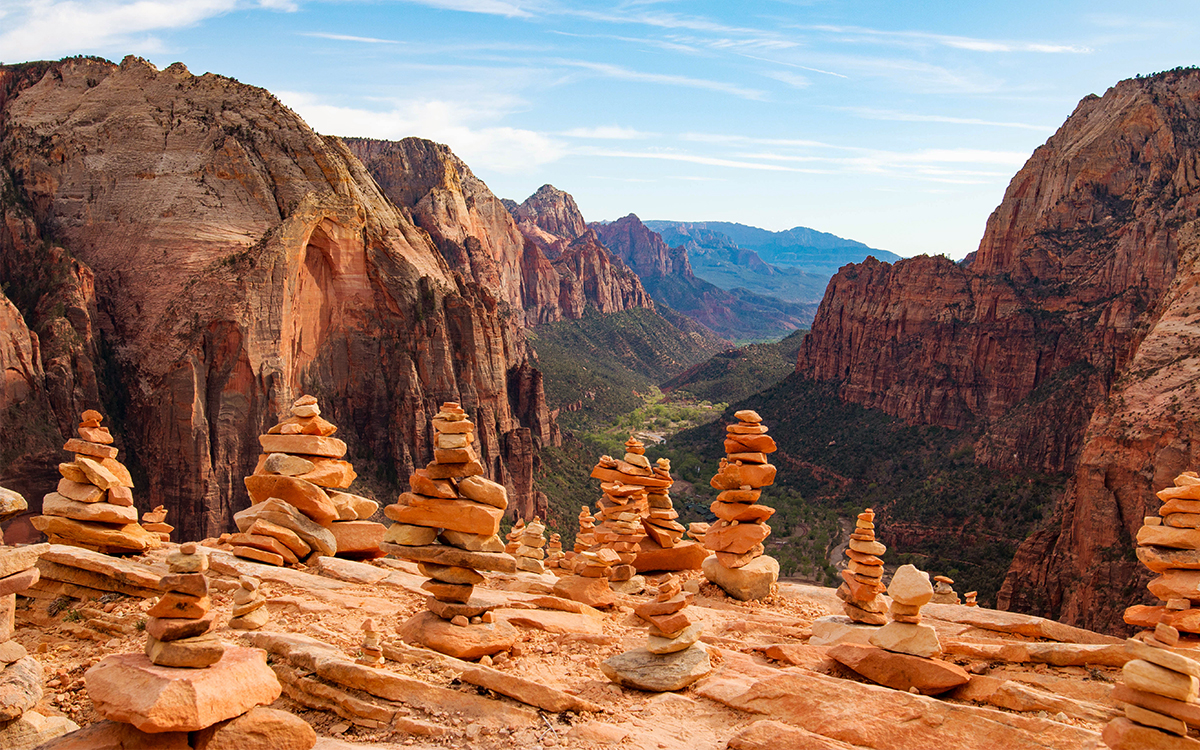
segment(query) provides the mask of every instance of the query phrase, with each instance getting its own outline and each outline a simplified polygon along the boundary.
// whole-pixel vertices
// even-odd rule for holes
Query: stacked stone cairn
[[[705,522],[691,522],[688,527],[687,535],[692,539],[703,545],[705,540],[705,536],[710,525]]]
[[[297,533],[285,534],[264,523],[250,529],[258,518],[252,513],[245,516],[245,522],[237,524],[240,532],[231,538],[233,554],[242,558],[278,566],[297,563],[314,551],[318,554],[363,559],[381,556],[380,544],[385,527],[367,519],[378,510],[378,504],[366,498],[339,491],[348,488],[357,476],[351,464],[343,459],[347,449],[345,442],[333,437],[338,427],[321,418],[317,398],[303,395],[292,404],[290,417],[273,426],[259,439],[263,452],[253,474],[244,480],[253,508],[273,501],[277,503],[263,509],[274,513],[296,514],[278,507],[278,503],[286,504],[324,531],[317,545],[302,537],[296,545]],[[264,519],[278,527],[279,522]]]
[[[585,550],[576,554],[573,561],[573,572],[560,578],[553,588],[553,594],[558,597],[575,600],[593,607],[605,607],[613,605],[617,600],[610,584],[613,566],[620,563],[619,554],[606,547],[597,544],[593,549]]]
[[[361,648],[362,655],[356,659],[356,663],[374,667],[381,667],[385,662],[382,649],[380,632],[377,628],[373,619],[367,618],[362,625],[363,635],[363,640]]]
[[[161,542],[170,542],[170,534],[174,531],[174,527],[166,523],[167,511],[164,506],[160,505],[155,507],[152,511],[145,512],[142,516],[142,525],[147,531],[157,534]]]
[[[516,551],[520,545],[520,539],[525,529],[525,523],[523,519],[518,519],[511,530],[505,537],[506,542],[504,552],[507,554],[515,556]]]
[[[705,559],[702,568],[707,578],[736,599],[761,599],[769,596],[779,573],[779,563],[765,554],[764,542],[772,529],[766,522],[775,510],[758,502],[762,488],[773,484],[777,469],[767,461],[767,454],[777,449],[758,413],[743,409],[734,414],[739,423],[727,426],[725,445],[726,457],[721,460],[718,472],[709,483],[712,487],[722,491],[709,509],[719,518],[704,531],[704,546],[716,554]]]
[[[1168,750],[1200,747],[1200,742],[1187,737],[1188,727],[1200,728],[1200,663],[1180,649],[1179,630],[1164,623],[1158,623],[1152,631],[1127,640],[1126,651],[1132,658],[1122,668],[1122,682],[1117,683],[1113,695],[1114,700],[1124,706],[1124,715],[1113,720],[1103,729],[1102,738],[1106,745],[1114,750]]]
[[[41,554],[50,548],[45,543],[21,547],[0,547],[0,748],[26,750],[79,727],[66,718],[48,717],[32,710],[43,697],[43,676],[41,664],[14,639],[16,595],[36,583],[40,576],[36,563]],[[10,499],[6,506],[10,512],[25,503],[18,493],[11,493],[21,500]]]
[[[892,600],[890,607],[891,621],[870,635],[869,640],[875,646],[894,653],[902,653],[930,659],[943,653],[941,645],[933,626],[921,624],[921,607],[933,599],[935,590],[930,582],[928,574],[911,565],[904,565],[897,569],[887,590]]]
[[[431,422],[435,431],[434,460],[410,477],[411,491],[400,495],[397,503],[386,507],[385,514],[396,523],[387,530],[383,547],[386,552],[417,563],[420,572],[430,578],[421,587],[430,593],[428,610],[409,619],[398,631],[405,641],[420,644],[455,657],[472,659],[510,649],[517,637],[517,630],[505,621],[494,621],[490,611],[498,604],[471,596],[475,586],[485,580],[479,569],[511,573],[517,570],[513,557],[504,553],[505,547],[497,533],[508,501],[504,486],[483,478],[484,471],[473,448],[475,427],[458,403],[446,402]]]
[[[207,667],[219,661],[227,646],[212,633],[215,623],[215,615],[210,612],[211,603],[206,572],[209,566],[207,554],[203,553],[196,543],[187,543],[167,556],[169,574],[161,578],[161,587],[165,592],[148,612],[149,618],[146,625],[147,638],[145,652],[152,663],[161,666],[193,669]]]
[[[59,464],[61,479],[55,492],[44,495],[42,515],[32,518],[32,525],[45,534],[50,542],[75,546],[108,554],[137,554],[161,545],[160,537],[139,525],[137,509],[133,505],[132,478],[124,465],[117,461],[118,450],[112,446],[113,438],[106,427],[101,426],[102,418],[98,411],[88,410],[82,414],[76,437],[67,441],[63,449],[76,455],[72,462]]]
[[[649,515],[648,491],[666,491],[673,483],[668,474],[665,478],[657,474],[644,454],[644,445],[631,436],[625,443],[626,451],[621,461],[606,455],[601,457],[590,476],[601,480],[602,498],[598,501],[596,518],[599,524],[592,533],[597,546],[603,546],[617,553],[620,562],[611,569],[610,581],[614,583],[630,581],[637,573],[634,563],[642,541],[648,536],[641,519]],[[639,589],[641,583],[630,584]]]
[[[934,591],[932,603],[939,604],[954,604],[956,605],[961,603],[958,595],[953,588],[953,579],[943,575],[938,575],[933,577],[934,585]]]
[[[1136,538],[1138,559],[1156,575],[1147,587],[1163,604],[1157,606],[1137,605],[1127,608],[1124,615],[1125,623],[1150,630],[1160,623],[1164,623],[1182,632],[1187,646],[1200,645],[1200,586],[1200,475],[1191,470],[1176,477],[1174,485],[1158,492],[1157,496],[1163,503],[1157,516],[1147,516]]]
[[[882,556],[886,551],[886,547],[874,538],[874,511],[868,508],[858,515],[855,530],[850,537],[849,545],[845,553],[848,558],[846,568],[840,573],[844,581],[836,593],[843,602],[843,608],[847,616],[854,622],[871,625],[884,625],[887,621],[883,602],[879,595],[885,590],[882,581],[884,570]]]
[[[578,518],[579,528],[573,548],[575,553],[579,553],[591,549],[596,543],[594,533],[595,519],[591,513],[589,507],[585,506],[581,506],[581,510]]]
[[[518,570],[539,574],[545,573],[546,568],[543,561],[546,554],[544,548],[546,541],[544,533],[546,526],[536,517],[531,523],[524,527],[521,535],[518,539],[518,545],[513,554],[516,560],[516,565]]]
[[[264,626],[269,620],[269,612],[265,595],[261,591],[261,581],[251,576],[239,576],[239,587],[232,593],[233,605],[232,616],[228,624],[231,629],[244,630],[257,630]]]
[[[977,591],[971,591],[964,594],[964,605],[970,607],[977,607]]]
[[[683,610],[691,604],[693,595],[682,591],[679,579],[671,574],[659,585],[656,597],[635,607],[635,614],[649,625],[647,646],[612,657],[601,664],[601,669],[610,680],[621,685],[654,692],[664,692],[682,689],[711,671],[712,667],[706,648],[699,641],[703,626],[692,621]]]
[[[552,533],[547,546],[547,552],[545,562],[545,567],[557,574],[565,560],[565,553],[562,546],[561,537],[559,533]]]

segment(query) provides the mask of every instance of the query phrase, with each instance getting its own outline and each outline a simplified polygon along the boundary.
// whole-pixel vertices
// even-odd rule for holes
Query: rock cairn
[[[515,556],[516,551],[520,545],[520,539],[525,529],[525,521],[522,519],[517,519],[512,529],[505,537],[505,544],[504,553]]]
[[[227,646],[211,632],[215,624],[215,615],[210,612],[211,603],[206,572],[209,566],[208,556],[200,550],[196,543],[187,543],[167,556],[169,574],[161,578],[161,587],[165,592],[148,612],[149,618],[146,625],[146,655],[152,663],[159,666],[194,669],[207,667],[219,661]]]
[[[244,575],[239,577],[239,587],[232,593],[233,605],[232,616],[228,624],[231,629],[244,630],[256,630],[264,626],[269,620],[269,612],[265,595],[261,591],[261,581],[256,578]]]
[[[421,573],[430,578],[421,587],[429,593],[429,611],[418,614],[400,626],[401,638],[459,658],[476,658],[509,649],[517,638],[517,629],[503,621],[493,621],[490,611],[497,603],[472,596],[475,585],[484,581],[480,569],[514,573],[517,566],[512,556],[505,554],[498,530],[508,501],[504,486],[483,478],[483,468],[474,452],[475,427],[459,404],[447,401],[432,421],[435,434],[434,460],[409,478],[411,491],[400,495],[397,503],[386,507],[385,514],[396,523],[387,530],[383,547],[391,555],[416,562]]]
[[[39,557],[50,548],[48,543],[21,547],[0,547],[0,748],[30,748],[78,728],[74,723],[64,718],[44,716],[32,710],[43,697],[43,674],[41,664],[14,639],[16,595],[36,583],[40,576],[36,563]]]
[[[545,567],[557,573],[565,560],[565,553],[562,545],[560,533],[552,533],[547,546],[547,550],[545,562]]]
[[[1157,496],[1163,503],[1159,510],[1159,516],[1147,516],[1136,538],[1138,559],[1156,575],[1147,587],[1164,604],[1156,606],[1136,605],[1125,610],[1125,623],[1151,630],[1161,622],[1182,631],[1189,645],[1196,645],[1195,636],[1200,636],[1200,588],[1200,475],[1191,470],[1176,477],[1174,485],[1158,492]]]
[[[238,527],[240,532],[231,538],[233,554],[242,558],[278,566],[296,563],[313,553],[362,559],[379,556],[384,527],[367,519],[378,510],[378,504],[369,499],[339,491],[349,487],[357,476],[351,464],[343,459],[348,446],[341,440],[333,437],[338,428],[321,417],[317,398],[305,395],[296,400],[291,407],[291,416],[272,427],[258,439],[264,451],[252,475],[243,479],[252,503],[251,511],[263,504],[262,511],[304,516],[310,523],[327,531],[313,535],[323,538],[317,545],[303,538],[296,544],[297,529],[291,528],[292,534],[283,533],[263,523],[252,529],[260,515],[248,513]],[[264,521],[286,530],[296,524],[280,524],[277,518]],[[286,504],[298,514],[279,508],[278,503]],[[264,505],[273,501],[277,504],[269,508]]]
[[[676,520],[680,514],[674,510],[669,487],[648,491],[648,514],[643,520],[644,529],[647,535],[654,543],[663,548],[673,548],[680,543],[687,529]],[[673,481],[670,474],[670,459],[660,458],[655,463],[653,470],[657,478]]]
[[[518,539],[518,545],[513,554],[516,560],[518,570],[539,574],[545,573],[545,565],[543,561],[546,554],[544,548],[546,541],[544,533],[546,528],[540,519],[536,518],[524,528],[521,535]]]
[[[578,518],[579,528],[573,549],[575,553],[580,553],[588,550],[595,546],[596,542],[594,535],[595,518],[591,513],[588,506],[581,506],[581,510]]]
[[[688,525],[687,535],[692,539],[703,545],[705,540],[705,536],[710,525],[705,522],[693,522]]]
[[[76,454],[72,462],[58,464],[62,477],[56,490],[43,498],[42,515],[32,518],[32,525],[45,534],[50,542],[76,546],[108,554],[136,554],[161,545],[159,536],[146,530],[138,522],[138,513],[133,503],[132,478],[124,465],[117,461],[118,450],[112,446],[113,438],[106,427],[101,426],[102,418],[98,411],[88,410],[82,414],[76,437],[68,440],[62,449]]]
[[[683,592],[678,578],[671,574],[659,585],[656,597],[635,607],[635,614],[649,625],[647,646],[612,657],[601,664],[601,669],[610,680],[619,684],[653,692],[663,692],[683,689],[713,669],[707,651],[699,641],[702,630],[701,624],[692,622],[684,611],[692,602],[692,594]]]
[[[1194,728],[1200,726],[1200,662],[1187,656],[1177,648],[1180,635],[1178,629],[1160,622],[1152,632],[1126,640],[1126,651],[1132,658],[1122,668],[1122,680],[1114,688],[1113,699],[1124,706],[1124,716],[1116,718],[1105,727],[1102,734],[1103,741],[1114,750],[1138,750],[1154,748],[1184,748],[1200,744],[1186,737],[1189,725]]]
[[[702,568],[707,578],[735,598],[743,600],[766,598],[778,578],[779,566],[777,561],[765,555],[764,541],[772,530],[766,522],[775,510],[759,503],[762,488],[773,484],[777,470],[766,458],[776,447],[759,415],[753,410],[741,410],[734,414],[739,423],[727,426],[725,445],[726,456],[720,462],[719,469],[710,482],[711,487],[722,491],[709,509],[719,518],[704,531],[704,546],[716,554],[704,560]]]
[[[928,574],[911,565],[904,565],[897,569],[887,589],[892,601],[890,608],[891,621],[871,634],[869,639],[872,644],[887,651],[928,658],[940,655],[943,649],[933,627],[921,623],[921,607],[933,599],[935,590],[930,582]]]
[[[142,516],[142,526],[148,531],[158,535],[161,542],[170,542],[170,534],[174,531],[174,527],[166,523],[167,511],[164,506],[160,505],[155,507],[152,511],[145,512]]]
[[[613,605],[616,601],[616,596],[609,583],[612,567],[620,562],[619,554],[606,547],[598,546],[593,549],[580,552],[576,555],[573,561],[574,566],[572,574],[561,577],[552,589],[555,596],[581,602],[593,607],[605,607]]]
[[[961,604],[958,594],[953,589],[953,579],[943,575],[938,575],[933,577],[934,585],[934,590],[932,603],[941,604]]]
[[[363,640],[361,647],[361,656],[356,659],[357,663],[369,666],[378,667],[382,666],[385,662],[382,649],[380,632],[377,628],[373,619],[369,618],[364,621],[362,626]]]
[[[964,605],[970,607],[977,607],[977,591],[971,591],[964,594]]]
[[[654,471],[644,453],[644,445],[631,436],[625,443],[626,450],[623,459],[616,459],[606,455],[602,456],[590,476],[600,479],[603,494],[597,505],[597,526],[592,533],[596,545],[603,546],[618,554],[619,563],[611,568],[610,581],[615,582],[629,581],[638,573],[633,564],[647,534],[642,521],[649,513],[648,491],[666,491],[673,483],[668,474],[665,478]]]
[[[884,590],[882,579],[884,571],[882,556],[886,551],[886,546],[876,540],[874,532],[874,511],[869,508],[858,515],[855,530],[851,535],[846,554],[847,560],[846,568],[840,573],[844,581],[836,593],[843,602],[843,608],[847,616],[854,622],[872,625],[883,625],[887,622],[883,601],[879,596]],[[934,596],[932,587],[929,596]]]

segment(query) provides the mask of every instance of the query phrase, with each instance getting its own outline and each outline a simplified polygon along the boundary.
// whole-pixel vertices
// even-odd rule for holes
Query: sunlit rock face
[[[161,71],[132,56],[118,65],[89,58],[0,68],[5,183],[0,258],[6,277],[42,295],[17,302],[28,329],[54,332],[53,343],[41,340],[45,388],[60,430],[84,406],[112,412],[114,433],[134,468],[141,499],[168,507],[184,539],[230,530],[232,513],[247,504],[240,479],[252,471],[260,451],[255,439],[301,393],[315,393],[346,435],[352,459],[366,462],[384,482],[400,483],[431,455],[429,418],[443,400],[460,401],[479,424],[479,450],[489,476],[509,484],[515,506],[535,504],[531,483],[533,447],[556,437],[506,286],[444,257],[431,234],[390,201],[342,141],[317,134],[267,92],[219,75],[192,76],[180,63]],[[447,212],[430,211],[447,237],[462,231]],[[499,254],[494,273],[519,278],[510,256]]]
[[[817,380],[840,380],[842,397],[920,423],[982,428],[976,456],[990,466],[1071,472],[1072,477],[1050,520],[1020,548],[1001,595],[1001,604],[1101,629],[1121,629],[1120,609],[1143,594],[1130,541],[1144,514],[1158,508],[1151,494],[1182,469],[1196,467],[1195,361],[1200,324],[1192,289],[1197,277],[1197,217],[1200,206],[1200,72],[1192,70],[1121,82],[1100,97],[1089,96],[1012,180],[1003,201],[990,218],[978,251],[959,264],[941,257],[916,257],[890,265],[871,260],[843,268],[832,280],[798,360],[797,371]]]

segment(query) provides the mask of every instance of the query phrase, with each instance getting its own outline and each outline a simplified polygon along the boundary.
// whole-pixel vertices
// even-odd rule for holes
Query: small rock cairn
[[[977,598],[977,591],[969,591],[964,594],[964,606],[973,607],[978,607]]]
[[[668,487],[647,492],[648,514],[643,521],[644,530],[649,538],[656,544],[663,548],[672,548],[679,544],[686,530],[677,520],[679,513],[674,510]],[[670,475],[670,460],[665,458],[660,458],[655,463],[653,470],[657,478],[674,481]],[[641,444],[632,441],[643,451]]]
[[[362,624],[363,638],[361,649],[362,655],[356,659],[356,663],[374,667],[380,667],[385,663],[381,642],[381,634],[372,618],[368,618]]]
[[[537,574],[545,573],[545,565],[543,561],[546,554],[544,548],[546,541],[544,533],[547,528],[537,517],[524,528],[521,535],[518,539],[518,545],[514,553],[517,569]]]
[[[506,650],[516,641],[517,629],[505,622],[493,622],[490,611],[498,604],[471,596],[475,585],[484,581],[479,569],[515,573],[517,563],[505,551],[497,531],[508,501],[505,487],[482,477],[483,469],[474,451],[474,426],[458,403],[446,401],[432,421],[435,433],[434,461],[410,477],[411,491],[400,495],[397,503],[386,507],[385,514],[396,523],[387,530],[383,550],[398,557],[416,562],[421,573],[430,577],[421,587],[430,593],[429,610],[411,618],[399,628],[402,639],[460,658],[476,658]]]
[[[552,533],[549,540],[545,562],[545,567],[553,572],[557,574],[561,567],[565,559],[565,553],[562,545],[560,533]]]
[[[778,578],[779,563],[765,554],[764,540],[771,534],[771,527],[764,522],[774,514],[774,509],[758,503],[762,488],[773,484],[777,469],[767,461],[767,454],[777,449],[759,415],[753,410],[741,410],[734,414],[739,423],[727,426],[725,445],[726,457],[721,460],[718,472],[709,483],[721,492],[710,508],[719,519],[704,531],[704,546],[716,554],[704,560],[702,568],[707,578],[735,598],[743,600],[766,598]]]
[[[580,553],[588,550],[595,546],[596,542],[594,534],[595,518],[591,513],[589,507],[585,505],[581,507],[578,519],[579,527],[573,549],[575,553]]]
[[[884,570],[882,556],[886,551],[886,546],[876,540],[874,532],[874,511],[868,508],[858,515],[855,530],[851,535],[846,554],[848,560],[846,568],[841,572],[843,583],[836,592],[842,601],[845,613],[852,621],[870,625],[883,625],[887,622],[883,601],[878,595],[884,591],[882,580]],[[929,597],[933,596],[932,586]],[[928,602],[928,597],[921,604]]]
[[[1103,730],[1102,739],[1112,750],[1138,750],[1154,748],[1185,748],[1200,744],[1187,737],[1188,725],[1200,727],[1200,662],[1179,651],[1179,630],[1160,622],[1153,631],[1127,640],[1125,649],[1132,658],[1122,668],[1122,681],[1117,684],[1113,693],[1113,699],[1124,706],[1124,716],[1112,720]]]
[[[938,575],[933,577],[934,585],[934,590],[932,603],[939,604],[952,604],[956,605],[961,603],[958,595],[953,588],[953,579],[943,575]]]
[[[161,587],[166,591],[148,612],[145,653],[152,663],[160,666],[197,669],[210,666],[220,660],[227,646],[210,632],[215,624],[215,615],[210,612],[211,603],[206,572],[209,566],[208,556],[199,549],[197,543],[186,543],[167,556],[169,574],[161,578]]]
[[[610,581],[614,583],[630,581],[637,573],[634,563],[642,541],[648,536],[641,519],[649,514],[648,490],[666,491],[673,484],[668,471],[666,478],[656,473],[645,456],[644,445],[631,436],[625,443],[626,451],[621,461],[606,455],[601,457],[590,476],[601,480],[602,498],[598,501],[596,518],[599,524],[593,532],[595,543],[617,553],[620,562],[611,569]]]
[[[142,516],[142,526],[148,531],[158,535],[161,542],[170,542],[170,534],[174,531],[174,527],[166,523],[167,511],[164,506],[160,505],[155,507],[152,511],[145,512]]]
[[[242,558],[278,566],[297,563],[312,552],[360,559],[379,556],[384,526],[366,520],[378,510],[378,504],[371,500],[336,490],[348,488],[357,476],[351,464],[342,459],[348,447],[342,440],[332,437],[338,427],[321,418],[317,398],[303,395],[292,404],[290,417],[270,428],[259,440],[264,451],[253,474],[244,479],[252,504],[250,512],[262,505],[261,511],[289,516],[303,516],[306,521],[282,523],[280,518],[265,518],[254,512],[244,514],[245,523],[238,522],[240,532],[231,538],[233,554]],[[293,532],[286,535],[266,523],[249,528],[259,519]],[[314,525],[326,531],[314,531],[309,528]],[[291,507],[280,509],[279,502]],[[303,544],[295,544],[297,535]]]
[[[928,658],[942,654],[942,647],[933,626],[921,624],[921,607],[931,601],[934,595],[934,588],[930,582],[928,574],[911,565],[904,565],[897,569],[887,589],[889,595],[892,599],[890,610],[892,620],[871,634],[868,638],[872,644],[887,651]]]
[[[647,646],[612,657],[601,664],[601,669],[608,678],[616,683],[648,691],[663,692],[682,689],[713,669],[707,651],[699,641],[702,630],[700,623],[693,623],[683,610],[692,603],[693,595],[682,591],[679,579],[670,574],[659,586],[655,598],[636,606],[635,614],[650,625]]]
[[[1200,475],[1191,470],[1178,476],[1173,485],[1156,493],[1163,502],[1158,516],[1147,516],[1136,538],[1138,559],[1157,575],[1148,585],[1149,591],[1165,603],[1158,606],[1135,605],[1126,609],[1124,617],[1126,623],[1151,630],[1159,623],[1164,623],[1184,633],[1189,645],[1197,645],[1196,639],[1187,636],[1200,636],[1200,587]]]
[[[0,547],[0,748],[30,748],[78,728],[74,722],[60,717],[46,717],[32,710],[43,697],[43,674],[41,664],[13,639],[16,594],[27,589],[39,580],[40,574],[35,562],[50,547],[45,543],[21,547]],[[19,504],[12,502],[11,508]]]
[[[515,556],[516,551],[520,545],[520,539],[525,529],[525,521],[522,519],[517,519],[510,532],[505,537],[505,542],[504,553]]]
[[[269,620],[269,611],[266,606],[267,600],[261,591],[261,581],[251,576],[239,576],[239,586],[232,595],[233,603],[232,616],[228,624],[231,629],[244,630],[256,630],[264,626]]]
[[[119,451],[112,446],[113,438],[106,427],[101,427],[102,417],[96,410],[87,410],[82,414],[76,437],[67,441],[63,449],[76,455],[72,462],[59,464],[61,479],[55,492],[47,494],[43,500],[42,515],[32,518],[32,525],[45,534],[50,542],[75,546],[108,554],[136,554],[160,546],[160,537],[138,524],[138,513],[133,504],[132,479],[126,467],[116,460]]]

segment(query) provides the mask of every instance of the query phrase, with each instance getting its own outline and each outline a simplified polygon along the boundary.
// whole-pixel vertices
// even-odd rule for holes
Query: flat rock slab
[[[842,742],[810,732],[804,729],[773,720],[760,720],[746,727],[729,739],[727,747],[730,750],[863,750],[862,746]]]
[[[713,690],[703,689],[702,694],[737,710],[763,715],[845,743],[881,750],[911,750],[915,748],[953,748],[957,750],[1075,750],[1098,747],[1099,733],[1047,720],[1016,715],[989,708],[951,704],[927,697],[799,670],[791,670],[759,680],[740,690],[737,682],[716,683]]]
[[[830,615],[819,618],[812,623],[809,645],[818,646],[830,646],[842,643],[859,643],[865,645],[871,645],[870,638],[882,627],[855,622],[845,615]]]
[[[945,653],[995,661],[1015,663],[1043,663],[1058,666],[1091,666],[1095,665],[1121,667],[1133,658],[1126,650],[1123,644],[1102,645],[1069,643],[1028,643],[1008,641],[981,641],[969,639],[949,639],[942,643]]]
[[[323,556],[316,559],[316,566],[321,575],[350,583],[361,584],[375,584],[389,576],[391,572],[369,564],[344,559],[336,557]]]
[[[922,608],[922,615],[934,618],[972,626],[980,629],[1048,639],[1064,643],[1092,644],[1099,645],[1124,643],[1122,639],[1097,633],[1035,616],[977,607],[943,604],[929,604]]]
[[[107,720],[103,720],[63,735],[52,741],[40,746],[37,750],[192,750],[188,733],[180,731],[172,732],[150,733],[144,732],[129,724]],[[8,749],[7,745],[0,745]]]
[[[614,656],[601,663],[600,667],[605,676],[619,685],[652,692],[669,692],[683,689],[711,672],[713,668],[707,651],[703,645],[697,644],[683,650],[669,654],[653,654],[643,647]]]
[[[603,633],[603,618],[586,614],[548,610],[496,609],[492,612],[497,618],[502,619],[517,627],[536,629],[558,634],[571,633],[582,633],[599,634]]]
[[[715,555],[711,555],[702,561],[702,569],[707,579],[720,587],[731,597],[744,601],[762,599],[770,595],[772,587],[778,579],[779,565],[775,559],[765,555],[758,557],[743,567],[733,569],[722,566]]]
[[[605,578],[593,578],[571,575],[560,578],[553,588],[553,595],[557,597],[576,601],[594,608],[611,606],[616,603],[617,599],[616,595]]]
[[[640,543],[640,549],[633,563],[638,573],[657,571],[699,570],[704,560],[710,553],[700,543],[693,541],[681,542],[670,548],[663,548],[648,538]]]
[[[827,655],[858,673],[879,684],[899,690],[909,691],[915,687],[922,695],[937,695],[967,683],[971,676],[959,666],[943,661],[900,653],[889,652],[881,648],[854,643],[844,643],[829,648]]]
[[[38,559],[55,545],[42,543],[38,544],[18,547],[6,547],[0,546],[0,578],[24,571],[35,566]]]
[[[0,669],[0,722],[14,719],[35,706],[42,699],[42,669],[40,664],[33,656],[25,656]]]
[[[342,581],[297,570],[258,563],[239,558],[226,551],[204,548],[208,554],[212,570],[225,575],[235,577],[246,575],[307,590],[337,590],[349,588],[350,584]]]
[[[196,731],[241,714],[256,706],[270,704],[281,695],[281,687],[274,673],[266,664],[266,653],[259,649],[230,647],[216,664],[204,669],[169,668],[155,665],[143,654],[120,654],[107,657],[85,672],[85,686],[98,712],[107,719],[132,724],[146,733]]]
[[[520,636],[519,631],[512,625],[500,619],[492,623],[459,626],[441,618],[429,611],[424,611],[410,618],[397,629],[400,638],[409,643],[418,644],[459,659],[476,659],[511,649]]]
[[[205,750],[311,750],[317,740],[315,731],[306,721],[291,713],[275,709],[257,707],[242,715],[197,732],[193,741],[195,747]]]

